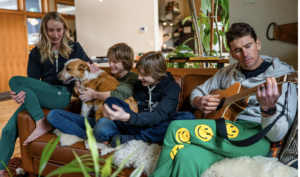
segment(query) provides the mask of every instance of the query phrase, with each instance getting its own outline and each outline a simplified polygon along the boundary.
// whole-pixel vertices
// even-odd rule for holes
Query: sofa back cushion
[[[208,79],[213,76],[209,75],[198,75],[194,74],[196,75],[187,75],[184,77],[181,89],[181,96],[180,103],[178,111],[189,111],[193,113],[194,113],[195,109],[190,105],[190,101],[189,100],[191,91],[197,87],[198,86],[202,84]]]

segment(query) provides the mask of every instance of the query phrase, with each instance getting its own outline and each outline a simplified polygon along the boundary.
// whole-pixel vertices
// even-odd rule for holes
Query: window
[[[0,0],[0,9],[14,10],[18,10],[18,5],[17,0]]]
[[[57,12],[59,12],[61,14],[71,15],[75,15],[75,6],[73,5],[59,4],[58,2],[57,7]]]
[[[33,12],[42,12],[41,0],[26,0],[26,11]]]
[[[27,25],[28,41],[28,45],[34,45],[38,43],[39,39],[39,30],[41,23],[41,19],[37,18],[27,18]]]

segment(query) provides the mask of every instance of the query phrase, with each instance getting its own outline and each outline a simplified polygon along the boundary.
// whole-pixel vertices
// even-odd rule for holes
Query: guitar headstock
[[[287,75],[285,82],[298,83],[298,72],[297,71],[291,74]]]

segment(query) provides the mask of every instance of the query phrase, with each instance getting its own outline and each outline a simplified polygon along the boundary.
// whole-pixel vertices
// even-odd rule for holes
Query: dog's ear
[[[90,68],[87,63],[83,62],[85,63],[80,63],[78,67],[78,70],[81,71],[86,71],[86,69],[89,73],[90,72]]]

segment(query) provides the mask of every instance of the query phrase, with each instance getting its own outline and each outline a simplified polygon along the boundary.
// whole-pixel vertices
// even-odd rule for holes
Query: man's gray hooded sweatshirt
[[[196,108],[193,104],[195,97],[201,97],[208,94],[215,89],[220,89],[224,90],[232,85],[237,82],[241,83],[246,89],[251,88],[259,85],[266,82],[266,77],[274,76],[276,78],[286,74],[289,74],[295,72],[293,67],[281,61],[277,58],[272,58],[267,56],[261,55],[260,57],[265,61],[273,64],[264,72],[256,77],[245,79],[245,76],[241,72],[241,67],[238,63],[230,65],[227,67],[220,69],[213,77],[209,79],[203,84],[195,88],[191,93],[190,98],[190,102],[193,107]],[[297,84],[291,84],[291,88],[289,92],[288,101],[288,112],[286,111],[284,116],[280,118],[268,133],[267,136],[270,141],[275,142],[279,141],[285,136],[293,122],[296,114],[297,106]],[[236,118],[238,119],[261,123],[262,128],[263,128],[272,123],[280,113],[283,107],[285,97],[285,93],[287,89],[287,83],[284,83],[282,87],[282,93],[277,102],[276,106],[277,110],[276,114],[270,117],[265,117],[261,116],[260,107],[258,103],[256,98],[256,94],[250,96],[248,104],[250,105]]]

